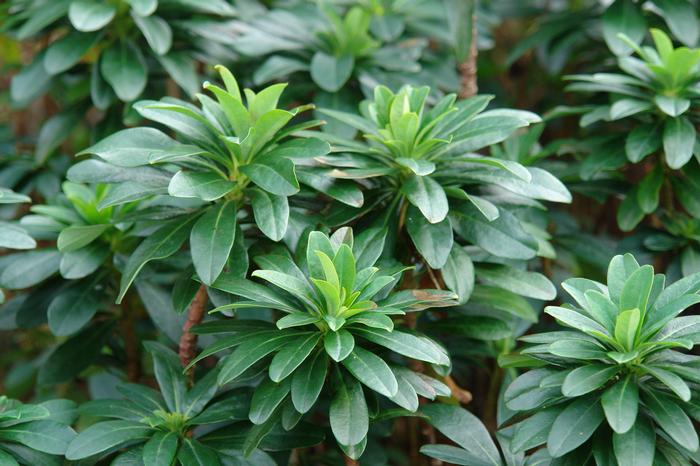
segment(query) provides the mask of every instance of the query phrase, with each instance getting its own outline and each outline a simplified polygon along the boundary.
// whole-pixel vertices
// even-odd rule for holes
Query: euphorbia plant
[[[285,7],[280,6],[250,21],[237,22],[236,27],[241,33],[232,46],[247,57],[268,57],[255,71],[254,80],[259,84],[282,78],[286,79],[291,73],[308,72],[314,83],[324,91],[338,93],[351,78],[367,81],[368,86],[386,73],[414,74],[422,70],[419,62],[427,41],[418,39],[400,42],[398,37],[378,37],[370,26],[373,18],[371,7],[354,5],[344,11],[329,2],[313,5],[298,2]]]
[[[528,344],[517,357],[505,358],[514,365],[536,367],[517,378],[505,392],[505,403],[509,409],[522,412],[527,418],[514,425],[513,451],[523,451],[545,444],[552,457],[575,461],[579,464],[598,464],[612,454],[620,466],[668,464],[677,460],[686,465],[698,458],[698,437],[691,418],[698,420],[697,393],[699,357],[683,352],[691,349],[700,341],[700,318],[694,315],[678,317],[686,308],[700,302],[700,274],[694,274],[667,286],[664,275],[656,274],[650,265],[640,266],[631,254],[611,259],[606,285],[584,278],[572,278],[561,284],[574,299],[576,306],[547,307],[545,311],[569,329],[525,336],[520,339]]]
[[[303,172],[311,172],[341,179],[351,179],[366,185],[374,203],[357,210],[337,208],[337,213],[325,221],[342,223],[354,217],[367,216],[375,223],[398,232],[407,231],[416,249],[431,268],[442,270],[446,284],[465,302],[473,285],[473,275],[454,273],[455,265],[471,261],[455,238],[474,244],[495,257],[517,260],[531,259],[541,252],[537,238],[510,211],[509,206],[514,198],[540,199],[568,203],[571,197],[566,188],[548,172],[536,167],[526,167],[515,161],[479,154],[479,150],[506,139],[519,129],[539,120],[533,113],[506,109],[484,110],[492,97],[484,95],[458,101],[455,95],[447,95],[431,106],[427,102],[430,88],[406,86],[396,93],[383,86],[377,86],[373,100],[360,106],[361,116],[327,109],[321,111],[363,132],[363,141],[332,137],[334,153],[317,159],[318,165],[303,168]]]
[[[0,464],[10,466],[22,464],[28,466],[41,465],[58,465],[69,444],[75,437],[75,432],[70,426],[75,417],[75,403],[69,400],[57,399],[38,404],[24,404],[17,400],[11,399],[0,395]]]
[[[373,235],[362,234],[355,240],[350,229],[342,228],[329,237],[318,231],[309,233],[301,268],[287,253],[258,256],[255,261],[262,267],[251,275],[268,282],[272,287],[247,279],[223,275],[212,286],[233,294],[243,299],[214,310],[254,308],[273,309],[285,315],[272,324],[257,320],[214,321],[202,324],[196,331],[200,333],[229,333],[199,355],[195,361],[232,347],[234,351],[222,358],[218,380],[220,384],[230,383],[256,368],[264,368],[269,376],[256,390],[251,403],[249,418],[254,424],[275,425],[283,412],[282,425],[286,430],[292,428],[302,416],[321,404],[321,399],[330,399],[329,417],[331,429],[336,439],[348,456],[358,458],[365,449],[370,419],[383,417],[369,400],[380,394],[410,412],[415,412],[419,406],[418,395],[432,399],[439,395],[449,395],[449,390],[442,382],[407,368],[392,354],[441,366],[449,366],[449,356],[439,344],[420,334],[399,329],[392,318],[429,307],[454,305],[456,297],[452,293],[434,290],[410,290],[390,292],[404,268],[381,269],[373,265],[381,253],[381,245],[373,241]],[[362,385],[371,390],[366,395]]]
[[[115,463],[134,461],[138,464],[154,465],[216,465],[225,464],[226,455],[211,448],[201,439],[203,432],[194,430],[199,426],[215,425],[219,428],[246,419],[249,394],[246,390],[230,391],[220,394],[215,381],[216,373],[211,371],[189,389],[176,354],[157,342],[147,342],[146,346],[152,356],[154,372],[160,391],[139,384],[119,384],[116,389],[124,396],[119,399],[105,399],[89,401],[80,407],[81,416],[111,419],[98,421],[79,433],[71,442],[66,452],[66,459],[79,460],[103,461],[112,458]],[[259,456],[266,457],[264,453],[258,452]]]
[[[130,181],[116,180],[107,171],[93,170],[92,182],[121,182],[116,188],[122,195],[122,203],[159,195],[167,195],[182,202],[185,212],[157,230],[137,247],[124,267],[118,301],[122,299],[138,273],[147,262],[173,255],[189,236],[192,261],[199,278],[206,285],[213,283],[229,261],[236,237],[241,237],[240,224],[252,224],[273,241],[279,241],[286,232],[289,215],[288,197],[301,190],[295,172],[295,160],[324,155],[330,150],[329,145],[319,139],[294,137],[295,132],[320,124],[315,120],[288,125],[296,115],[313,107],[307,104],[288,111],[277,107],[279,98],[287,84],[275,84],[257,93],[247,88],[242,94],[233,75],[225,67],[218,67],[226,89],[207,82],[203,86],[215,96],[218,102],[203,94],[197,94],[201,109],[179,99],[165,98],[160,101],[139,101],[134,107],[143,117],[171,128],[179,137],[179,141],[154,128],[140,127],[123,130],[86,149],[82,154],[93,154],[117,168],[120,173],[150,173],[164,177],[146,179],[135,177]],[[84,169],[82,179],[90,178],[90,170]]]

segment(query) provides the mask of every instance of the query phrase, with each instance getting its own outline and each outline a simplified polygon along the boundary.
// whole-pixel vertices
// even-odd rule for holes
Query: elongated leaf
[[[100,422],[92,425],[80,433],[69,445],[65,454],[67,459],[72,460],[79,460],[102,452],[125,443],[148,438],[152,431],[150,427],[139,422],[133,421],[116,420]]]
[[[653,466],[655,454],[656,435],[650,422],[645,418],[640,417],[636,421],[633,426],[624,433],[613,433],[613,447],[616,459],[619,466]]]
[[[386,363],[380,358],[372,353],[359,347],[355,347],[348,357],[341,362],[349,372],[361,382],[370,388],[388,397],[394,396],[398,389],[398,384],[393,373]]]
[[[328,359],[324,351],[318,351],[315,355],[305,361],[293,375],[291,389],[291,396],[293,404],[296,410],[301,413],[306,413],[313,407],[324,385],[328,366]]]
[[[416,208],[411,207],[408,212],[406,222],[406,228],[416,248],[426,261],[431,268],[438,269],[443,267],[447,261],[453,245],[453,235],[450,220],[446,218],[437,223],[430,223]]]
[[[340,362],[347,358],[353,350],[355,345],[355,341],[351,333],[344,329],[340,329],[336,332],[332,331],[326,332],[324,336],[324,347],[327,354],[336,362]]]
[[[645,391],[642,396],[643,401],[648,408],[652,417],[661,428],[675,441],[683,447],[690,451],[696,451],[699,445],[698,440],[698,435],[690,420],[681,407],[671,397],[655,391]]]
[[[599,388],[604,384],[618,372],[618,367],[604,364],[592,364],[579,367],[570,372],[564,380],[562,387],[562,393],[566,396],[571,397],[575,397],[583,395]]]
[[[367,407],[362,389],[359,383],[353,379],[347,382],[340,381],[337,391],[331,402],[329,414],[331,429],[338,442],[344,445],[353,445],[357,444],[364,439],[367,434],[369,426],[369,420]]]
[[[112,87],[119,99],[125,102],[129,102],[137,98],[144,90],[147,80],[147,70],[145,61],[140,51],[133,43],[122,40],[108,48],[102,55],[100,63],[100,70],[103,77]]]
[[[190,245],[192,260],[197,274],[203,283],[209,286],[218,278],[227,262],[233,246],[236,232],[236,220],[237,210],[234,202],[227,201],[213,207],[197,220],[190,233]]]
[[[283,380],[298,368],[307,358],[315,348],[321,337],[321,333],[312,333],[311,335],[307,335],[291,342],[284,348],[277,353],[271,362],[269,369],[269,378],[275,382],[279,382]]]
[[[174,432],[170,432],[166,433],[161,431],[154,434],[146,443],[143,450],[143,462],[148,465],[161,466],[170,466],[177,453],[178,445],[178,435]]]
[[[401,190],[407,197],[410,202],[420,210],[423,215],[429,222],[434,224],[443,221],[447,215],[449,209],[446,195],[442,187],[434,180],[426,176],[421,176],[413,175],[403,185]]]
[[[75,431],[68,426],[55,421],[47,420],[40,420],[23,423],[1,428],[0,431],[0,440],[16,442],[36,450],[50,454],[63,455],[71,442],[75,437]]]
[[[586,397],[575,400],[565,408],[557,417],[552,426],[547,442],[547,447],[550,454],[556,458],[560,457],[573,450],[588,440],[595,430],[603,420],[604,416],[603,411],[600,404],[596,398]]]
[[[181,170],[173,176],[168,187],[168,192],[172,197],[197,198],[207,201],[214,201],[224,196],[234,188],[235,183],[225,179],[215,173],[205,172],[192,172]]]
[[[637,419],[637,415],[639,402],[638,387],[636,378],[630,374],[605,391],[602,397],[601,401],[608,423],[617,434],[623,434],[627,432],[634,426]]]
[[[247,191],[251,199],[255,221],[257,225],[266,236],[274,241],[280,241],[284,236],[287,229],[289,218],[289,207],[287,197],[271,194],[258,188],[254,188]]]
[[[502,465],[499,453],[486,429],[476,416],[459,407],[442,404],[432,404],[422,408],[422,412],[429,416],[429,422],[444,435],[475,456],[482,460],[481,464],[498,466]]]
[[[189,235],[192,223],[196,217],[192,217],[185,219],[179,219],[169,222],[155,232],[141,243],[134,251],[127,262],[121,277],[120,287],[120,291],[116,302],[119,304],[140,271],[149,261],[167,258],[179,250],[182,245]]]

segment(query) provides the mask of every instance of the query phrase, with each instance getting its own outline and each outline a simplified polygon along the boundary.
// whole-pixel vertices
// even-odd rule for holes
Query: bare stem
[[[467,404],[471,402],[473,398],[471,392],[459,386],[454,380],[451,375],[446,375],[443,379],[445,383],[450,389],[453,397],[458,400],[462,404]]]
[[[460,78],[460,83],[459,98],[467,98],[476,95],[478,89],[477,84],[477,36],[476,13],[472,14],[472,21],[471,40],[469,54],[465,62],[464,62],[459,65]]]
[[[187,320],[183,326],[183,332],[180,339],[178,355],[183,366],[187,366],[191,362],[195,355],[197,346],[197,335],[190,332],[190,329],[202,321],[208,300],[206,287],[203,283],[198,290],[192,302],[189,307]]]

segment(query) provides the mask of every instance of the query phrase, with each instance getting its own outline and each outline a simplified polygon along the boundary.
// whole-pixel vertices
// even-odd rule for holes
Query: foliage
[[[374,265],[382,250],[371,243],[373,236],[365,234],[354,240],[351,229],[344,228],[336,231],[330,238],[319,231],[310,232],[305,249],[305,272],[289,256],[277,254],[259,256],[254,259],[262,267],[251,274],[277,287],[272,289],[249,280],[233,277],[221,277],[212,286],[245,299],[214,309],[221,310],[254,307],[268,307],[286,314],[272,325],[265,322],[247,320],[227,322],[214,321],[200,326],[196,332],[234,333],[220,339],[193,361],[229,348],[236,348],[222,359],[218,380],[220,385],[235,381],[266,356],[274,354],[267,367],[269,378],[256,389],[251,403],[249,417],[254,424],[262,425],[277,422],[278,412],[284,412],[281,425],[288,430],[317,405],[320,397],[331,397],[328,415],[333,435],[350,458],[358,458],[364,451],[370,420],[385,417],[387,413],[370,410],[360,383],[410,412],[415,412],[419,405],[418,395],[431,399],[449,395],[449,388],[439,381],[396,364],[387,357],[378,356],[372,346],[377,345],[408,358],[442,366],[449,366],[449,356],[439,344],[422,335],[396,329],[391,316],[399,316],[425,308],[452,305],[456,297],[450,293],[433,290],[414,290],[394,293],[388,292],[398,279],[404,268],[382,270]]]
[[[295,466],[329,465],[422,466],[436,462],[470,465],[689,465],[698,463],[698,309],[700,290],[697,122],[700,23],[697,0],[574,0],[509,2],[485,0],[11,0],[0,4],[0,439],[0,464]]]
[[[506,390],[504,399],[508,409],[526,412],[530,417],[514,425],[513,452],[523,451],[545,443],[552,457],[574,459],[582,465],[592,460],[599,464],[613,452],[618,465],[662,464],[680,456],[688,461],[697,457],[698,439],[689,416],[697,417],[697,409],[691,400],[697,376],[694,368],[698,357],[681,353],[679,349],[691,350],[698,341],[698,316],[677,317],[688,307],[699,302],[700,275],[694,274],[666,287],[664,274],[655,274],[651,265],[640,266],[631,254],[613,257],[608,270],[607,285],[583,278],[572,278],[562,284],[579,307],[546,307],[545,312],[570,329],[524,336],[521,340],[530,344],[521,351],[522,359],[514,364],[538,367],[518,377]]]
[[[25,404],[5,396],[0,396],[0,458],[2,464],[13,465],[21,464],[26,465],[44,464],[49,465],[60,464],[60,457],[64,455],[69,444],[75,437],[76,433],[70,426],[75,418],[75,403],[69,400],[57,399],[38,404]]]

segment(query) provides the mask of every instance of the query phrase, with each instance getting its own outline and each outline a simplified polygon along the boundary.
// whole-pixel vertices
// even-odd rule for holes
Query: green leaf
[[[77,460],[90,457],[115,447],[128,443],[136,441],[142,441],[148,438],[153,431],[150,427],[140,422],[134,421],[114,420],[116,421],[109,421],[99,422],[90,426],[79,434],[69,445],[65,454],[66,458],[70,460]]]
[[[305,361],[315,348],[321,337],[321,334],[315,332],[311,334],[303,336],[289,343],[274,356],[269,367],[269,375],[271,380],[275,382],[279,382],[283,380],[291,374]]]
[[[158,55],[164,55],[170,50],[172,43],[172,38],[173,34],[171,28],[164,19],[157,16],[149,16],[145,17],[136,14],[132,14],[132,18],[137,26],[143,34],[152,50]]]
[[[148,341],[143,344],[151,354],[153,361],[154,373],[164,399],[168,408],[172,412],[184,412],[185,407],[186,387],[186,382],[182,372],[180,363],[177,356],[165,346],[155,341]]]
[[[619,206],[616,214],[617,222],[621,230],[625,232],[631,231],[641,222],[644,217],[644,212],[638,202],[639,196],[638,191],[638,187],[634,187],[628,191],[625,197]]]
[[[282,239],[286,233],[289,219],[289,207],[287,197],[272,194],[257,188],[251,188],[247,192],[251,199],[255,221],[258,227],[266,236],[274,241],[278,241]]]
[[[473,455],[469,452],[457,447],[449,445],[434,445],[422,445],[419,451],[424,455],[450,464],[470,466],[480,466],[483,464],[491,464],[489,463],[484,463],[480,458]]]
[[[158,159],[173,153],[185,156],[199,154],[202,150],[194,146],[187,146],[179,143],[155,128],[139,127],[119,131],[103,139],[96,144],[78,153],[77,155],[94,154],[113,165],[124,167],[135,167],[149,164],[150,160],[154,158]]]
[[[491,221],[487,220],[478,209],[469,204],[465,204],[455,211],[452,224],[459,236],[471,242],[498,257],[503,257],[513,259],[530,259],[536,256],[538,251],[538,245],[536,240],[524,230],[518,219],[512,214],[504,209],[501,209],[499,217]]]
[[[251,401],[249,416],[250,421],[254,424],[259,425],[264,423],[272,417],[277,409],[286,398],[290,390],[290,384],[288,380],[280,383],[276,383],[269,380],[265,380],[256,389]]]
[[[102,54],[100,62],[100,70],[103,77],[111,86],[121,101],[128,102],[133,101],[142,93],[146,85],[147,79],[147,70],[144,58],[138,48],[131,42],[122,40],[111,46]]]
[[[661,165],[657,165],[654,169],[647,174],[638,185],[637,198],[638,205],[644,213],[649,214],[655,211],[659,202],[659,194],[664,178],[663,170]]]
[[[616,320],[614,335],[616,341],[622,345],[626,349],[631,351],[634,347],[636,338],[641,320],[641,315],[639,309],[635,308],[627,311],[621,312],[618,316]]]
[[[682,114],[690,107],[690,100],[676,96],[669,96],[658,94],[653,98],[658,108],[668,115],[674,117],[680,116]]]
[[[665,385],[675,393],[679,398],[685,402],[691,401],[691,392],[688,385],[682,378],[670,371],[657,367],[645,365],[644,368],[648,373]]]
[[[654,3],[660,10],[661,14],[673,35],[686,45],[690,47],[696,46],[700,35],[700,24],[698,26],[697,13],[692,4],[686,0],[655,0]]]
[[[505,289],[526,297],[548,301],[556,298],[556,290],[554,286],[544,275],[534,272],[529,272],[525,270],[504,265],[490,264],[485,264],[477,267],[477,274],[481,280],[488,284]]]
[[[498,466],[502,465],[500,455],[487,430],[478,418],[462,408],[443,404],[436,403],[422,407],[422,412],[429,416],[429,422],[439,431],[449,439],[481,460],[482,464]]]
[[[588,397],[583,397],[572,402],[558,415],[553,424],[547,440],[547,448],[549,452],[554,458],[558,458],[574,450],[588,440],[603,420],[604,416],[603,411],[600,404],[596,398]]]
[[[562,385],[562,395],[569,397],[577,397],[586,394],[599,388],[603,385],[619,371],[618,367],[605,364],[589,364],[575,369],[568,373]]]
[[[601,399],[602,406],[609,425],[617,434],[623,434],[629,431],[635,425],[639,405],[638,384],[636,377],[630,374],[605,391]]]
[[[270,193],[281,196],[290,196],[299,192],[299,184],[296,177],[294,163],[290,160],[284,157],[270,157],[266,156],[257,158],[250,164],[242,166],[240,170],[261,188]]]
[[[396,330],[389,332],[385,330],[369,328],[359,328],[354,330],[355,334],[375,343],[385,347],[399,354],[415,359],[440,365],[450,365],[449,358],[444,349],[426,337],[421,337],[404,332]]]
[[[28,234],[26,230],[18,226],[0,221],[0,248],[17,249],[34,249],[37,245],[36,241]]]
[[[48,322],[49,328],[54,335],[61,336],[65,336],[73,334],[87,324],[97,311],[102,301],[102,297],[95,280],[91,280],[78,283],[62,292],[51,301],[47,311]]]
[[[107,25],[114,18],[117,8],[112,4],[100,2],[93,0],[73,0],[69,6],[68,16],[72,25],[79,31],[86,32],[97,31]]]
[[[443,267],[447,261],[453,245],[453,235],[450,220],[446,218],[437,223],[430,223],[415,207],[410,206],[407,214],[406,223],[407,230],[416,248],[421,255],[427,262],[430,267],[434,269],[439,269]]]
[[[443,221],[447,215],[449,208],[447,199],[444,189],[434,180],[426,176],[419,176],[413,175],[405,181],[401,188],[402,193],[406,195],[411,204],[417,207],[428,221],[434,224]]]
[[[148,16],[154,13],[158,6],[158,0],[126,0],[131,5],[131,9],[137,14],[141,16]]]
[[[171,51],[167,54],[158,56],[156,58],[174,81],[191,96],[194,96],[200,88],[200,82],[195,65],[195,61],[191,58],[189,54],[185,52],[175,52]]]
[[[107,258],[110,254],[110,250],[99,244],[91,244],[90,246],[74,251],[61,254],[59,269],[61,276],[67,279],[77,279],[86,277],[95,271]]]
[[[5,267],[0,273],[0,287],[8,289],[20,289],[29,287],[37,284],[49,277],[58,271],[60,260],[60,254],[57,250],[46,249],[12,254],[4,258],[12,258],[10,265]]]
[[[369,417],[368,410],[363,392],[360,385],[355,379],[348,381],[339,380],[338,387],[330,405],[329,414],[331,429],[336,439],[340,444],[347,445],[355,445],[362,441],[368,433],[369,425]]]
[[[443,279],[447,288],[453,291],[457,294],[459,304],[463,304],[468,301],[474,289],[475,276],[473,264],[469,255],[459,244],[453,244],[452,248],[445,264],[441,271]]]
[[[639,44],[642,40],[646,32],[647,25],[643,15],[635,3],[631,0],[617,0],[607,8],[602,18],[602,24],[603,36],[609,48],[615,55],[622,56],[630,54],[632,50],[627,43],[619,38],[620,33],[624,34],[633,42]]]
[[[678,169],[684,166],[692,157],[696,138],[696,133],[695,128],[691,122],[684,117],[668,118],[663,129],[663,144],[665,159],[670,168],[674,169]]]
[[[347,358],[353,350],[355,346],[355,341],[351,333],[344,329],[340,329],[337,331],[329,331],[324,334],[324,347],[327,354],[335,361],[340,362]]]
[[[562,338],[550,344],[548,350],[551,354],[569,359],[592,360],[602,360],[606,359],[606,354],[604,349],[599,345],[590,341],[581,339],[579,340]]]
[[[167,258],[178,251],[189,235],[192,222],[197,217],[191,217],[186,219],[177,219],[167,223],[141,242],[128,259],[123,271],[120,283],[120,291],[116,301],[119,304],[140,271],[149,261]]]
[[[294,373],[292,377],[291,394],[292,402],[296,410],[301,413],[306,413],[313,407],[324,385],[328,366],[328,359],[325,351],[319,351],[312,357],[307,359]]]
[[[14,457],[9,453],[5,451],[0,449],[0,463],[4,466],[20,466],[20,465]]]
[[[178,434],[174,432],[167,432],[158,431],[145,443],[143,451],[143,461],[145,465],[162,466],[170,466],[176,455],[178,448]]]
[[[625,142],[625,152],[629,161],[636,163],[640,161],[657,150],[661,147],[662,138],[658,126],[653,124],[639,124],[627,135]]]
[[[290,341],[295,339],[300,333],[279,333],[272,337],[268,334],[253,337],[246,340],[232,353],[221,360],[221,368],[218,378],[218,382],[221,386],[235,379],[261,359],[278,350]]]
[[[545,308],[545,312],[564,324],[570,327],[581,331],[590,334],[593,332],[598,332],[604,335],[608,334],[605,328],[595,321],[576,311],[560,307],[550,306]]]
[[[358,346],[356,346],[347,358],[343,359],[342,363],[349,372],[361,382],[370,388],[385,396],[390,397],[394,396],[398,390],[398,383],[393,373],[386,363],[380,358],[372,353]]]
[[[95,43],[99,35],[94,33],[84,33],[75,31],[54,42],[48,48],[44,60],[44,66],[47,72],[54,75],[66,71],[76,64],[87,52]]]
[[[545,443],[552,425],[562,408],[558,407],[554,407],[537,411],[530,417],[514,425],[514,432],[510,446],[512,451],[516,453],[536,447]]]
[[[211,286],[221,273],[229,258],[236,234],[236,218],[237,212],[235,203],[231,201],[225,201],[211,208],[197,220],[190,233],[190,247],[193,264],[198,276],[204,284]]]
[[[650,421],[644,417],[639,417],[636,421],[633,426],[623,433],[613,433],[613,448],[618,466],[653,466],[655,454],[656,435]]]
[[[50,385],[68,381],[92,364],[100,355],[103,346],[112,329],[113,321],[108,321],[93,325],[70,337],[54,349],[39,370],[37,381],[39,385]]]
[[[62,252],[68,252],[77,250],[86,246],[99,237],[111,225],[99,224],[97,225],[71,226],[62,230],[58,237],[57,244],[58,249]]]
[[[198,198],[207,201],[214,201],[226,195],[234,189],[235,183],[228,180],[214,173],[208,172],[195,172],[180,170],[173,177],[170,181],[168,188],[168,193],[172,196],[186,198]]]
[[[46,453],[58,455],[63,455],[71,442],[75,437],[75,431],[68,426],[58,422],[49,420],[38,420],[0,428],[0,440],[4,440],[18,443],[39,451]]]
[[[353,56],[348,54],[340,56],[334,56],[318,51],[313,55],[310,65],[310,71],[311,77],[316,84],[322,89],[329,92],[336,92],[342,88],[352,74],[354,66],[354,60]]]
[[[218,466],[221,464],[218,456],[216,452],[195,439],[185,438],[178,452],[178,459],[183,465],[194,466]]]
[[[684,448],[690,451],[695,451],[699,448],[698,435],[690,420],[682,407],[673,400],[670,396],[662,394],[656,391],[643,391],[642,400],[649,410],[651,416],[656,422],[670,437]]]

